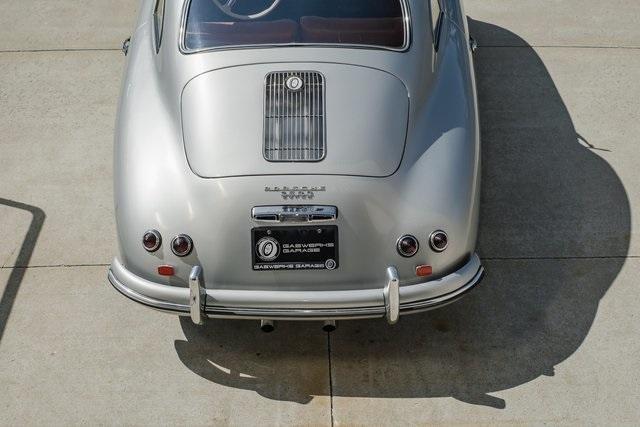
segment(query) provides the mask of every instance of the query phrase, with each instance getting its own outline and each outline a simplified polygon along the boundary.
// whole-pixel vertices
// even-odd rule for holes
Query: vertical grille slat
[[[267,75],[265,85],[264,158],[270,161],[298,162],[323,160],[326,151],[325,130],[324,96],[325,86],[323,77],[319,72],[297,71],[293,72],[275,72]],[[303,81],[303,88],[297,91],[287,88],[287,78],[297,77]]]

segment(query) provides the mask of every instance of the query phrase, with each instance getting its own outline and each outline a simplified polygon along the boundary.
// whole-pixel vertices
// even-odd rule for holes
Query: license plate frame
[[[336,270],[339,266],[339,234],[337,225],[317,225],[313,226],[294,226],[258,227],[251,229],[252,255],[252,270],[257,271],[275,271]]]

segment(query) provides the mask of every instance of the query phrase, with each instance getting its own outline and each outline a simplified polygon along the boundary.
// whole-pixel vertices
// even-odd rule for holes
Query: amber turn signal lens
[[[433,272],[433,270],[431,266],[427,265],[421,265],[416,267],[416,275],[420,277],[430,276]]]
[[[161,245],[161,240],[162,242],[161,236],[159,232],[155,230],[148,230],[143,236],[142,242],[145,249],[149,252],[154,252],[158,250]]]
[[[193,247],[193,243],[191,238],[184,234],[182,234],[175,237],[172,242],[171,246],[174,254],[180,257],[184,257],[190,254]]]
[[[175,274],[175,270],[173,266],[167,265],[163,265],[158,267],[158,274],[162,276],[172,276]]]

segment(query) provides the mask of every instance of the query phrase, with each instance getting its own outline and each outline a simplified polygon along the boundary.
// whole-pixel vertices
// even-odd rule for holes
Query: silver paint
[[[159,53],[155,52],[152,19],[153,0],[143,0],[129,50],[115,134],[114,183],[119,251],[108,276],[116,288],[134,300],[168,311],[189,314],[189,276],[194,266],[202,267],[207,317],[295,318],[351,318],[385,315],[384,290],[390,265],[398,270],[400,313],[431,308],[448,302],[477,283],[483,271],[475,252],[478,221],[480,145],[473,64],[463,11],[457,0],[446,0],[438,53],[433,51],[427,1],[410,0],[412,41],[405,51],[329,46],[263,47],[248,49],[227,49],[185,54],[180,50],[183,0],[166,0],[163,40]],[[318,163],[269,163],[262,156],[263,81],[268,72],[291,70],[316,70],[327,77],[327,157]],[[335,270],[261,272],[252,270],[251,228],[256,226],[249,214],[254,207],[304,203],[311,199],[313,205],[336,206],[341,214],[335,220],[340,236],[340,264]],[[193,238],[194,250],[185,258],[176,257],[166,245],[151,255],[140,245],[140,237],[147,229],[157,229],[164,237],[186,233]],[[405,259],[396,252],[397,237],[409,233],[426,245],[431,231],[445,229],[451,242],[445,252],[420,251],[414,258]],[[170,264],[177,270],[172,278],[157,276],[157,265]],[[433,266],[432,277],[416,277],[415,268],[419,263]]]

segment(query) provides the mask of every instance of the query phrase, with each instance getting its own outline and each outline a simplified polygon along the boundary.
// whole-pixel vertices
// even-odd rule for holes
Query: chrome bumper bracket
[[[189,278],[190,300],[189,298],[190,312],[190,316],[193,323],[200,325],[204,324],[206,293],[204,286],[202,274],[202,268],[199,266],[194,266],[191,271]]]
[[[385,310],[387,322],[392,325],[397,323],[399,319],[400,307],[400,303],[399,286],[400,282],[398,273],[396,267],[387,267],[387,283],[384,289]]]

